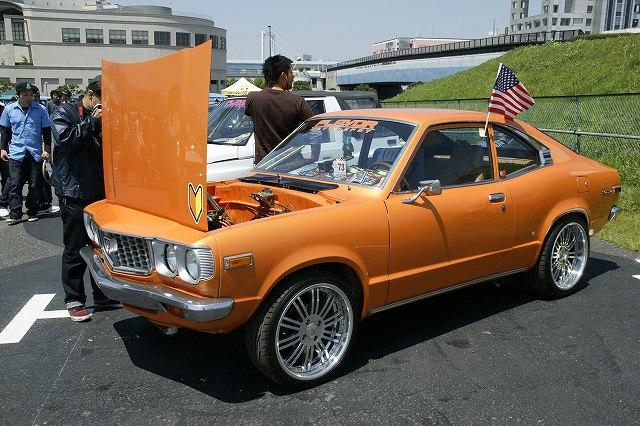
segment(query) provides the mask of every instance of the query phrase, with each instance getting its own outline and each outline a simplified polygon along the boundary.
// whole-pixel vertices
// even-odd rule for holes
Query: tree
[[[21,55],[21,59],[20,61],[16,63],[16,65],[23,66],[31,66],[33,65],[31,61],[24,55]]]
[[[360,84],[353,89],[356,91],[370,91],[376,93],[377,93],[376,89],[366,84]]]
[[[258,87],[262,89],[266,88],[266,84],[264,79],[259,77],[253,80],[253,84]]]
[[[298,80],[293,82],[293,90],[299,91],[308,90],[312,90],[310,81],[300,80]]]
[[[16,83],[14,83],[7,79],[8,80],[0,80],[0,93],[2,93],[14,88]]]
[[[80,94],[84,93],[84,90],[80,88],[77,84],[69,84],[67,85],[62,85],[57,87],[56,90],[61,93],[63,90],[67,89],[73,94]]]
[[[232,85],[237,82],[237,79],[231,78],[232,79],[228,79],[227,82],[226,87],[228,87]]]

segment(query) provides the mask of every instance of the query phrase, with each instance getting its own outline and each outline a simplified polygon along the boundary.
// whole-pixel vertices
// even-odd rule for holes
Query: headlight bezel
[[[89,213],[83,210],[83,220],[85,231],[92,242],[98,247],[100,247],[100,229],[96,222],[94,221],[93,216]]]
[[[171,278],[179,277],[183,281],[189,284],[198,284],[200,281],[210,279],[215,274],[213,255],[210,248],[205,246],[197,246],[185,245],[173,242],[154,239],[152,242],[152,249],[154,257],[154,263],[156,271],[161,275]],[[171,248],[175,254],[176,263],[176,267],[174,271],[170,269],[167,252]],[[187,256],[193,257],[190,261],[187,261]]]

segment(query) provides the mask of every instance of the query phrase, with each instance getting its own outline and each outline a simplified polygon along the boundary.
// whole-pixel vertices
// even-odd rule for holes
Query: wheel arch
[[[256,310],[256,313],[262,305],[278,295],[278,290],[289,282],[310,272],[315,271],[327,271],[332,273],[340,278],[353,289],[357,305],[353,311],[359,312],[359,318],[363,318],[363,310],[366,305],[365,299],[368,295],[362,280],[356,270],[353,266],[343,261],[331,260],[326,260],[319,262],[302,266],[299,268],[290,270],[278,277],[268,289]]]
[[[562,211],[558,212],[553,216],[550,217],[544,227],[544,232],[543,237],[541,242],[544,244],[555,225],[559,222],[567,217],[571,216],[575,216],[579,218],[583,221],[587,228],[587,233],[589,233],[589,217],[586,209],[579,207],[575,207]]]

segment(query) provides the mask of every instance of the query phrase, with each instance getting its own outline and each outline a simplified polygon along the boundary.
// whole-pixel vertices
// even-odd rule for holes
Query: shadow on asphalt
[[[238,330],[228,335],[215,335],[184,330],[173,336],[166,336],[148,321],[140,317],[115,322],[114,327],[122,338],[129,355],[134,365],[152,373],[180,383],[222,401],[233,403],[250,401],[261,397],[267,392],[277,395],[287,395],[297,393],[273,383],[258,372],[252,364],[245,350],[243,330]],[[370,360],[382,358],[502,312],[539,300],[515,282],[497,288],[493,283],[486,283],[411,304],[375,315],[361,323],[352,352],[339,372],[339,376],[345,376],[366,366]],[[587,289],[591,279],[619,267],[616,263],[596,258],[592,258],[580,291]]]

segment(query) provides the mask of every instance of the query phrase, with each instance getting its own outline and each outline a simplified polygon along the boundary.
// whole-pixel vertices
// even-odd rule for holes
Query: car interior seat
[[[445,168],[440,171],[439,178],[443,186],[467,183],[485,179],[489,177],[488,171],[490,168],[488,162],[485,166],[484,159],[485,149],[480,146],[466,144],[457,146],[453,150]]]

